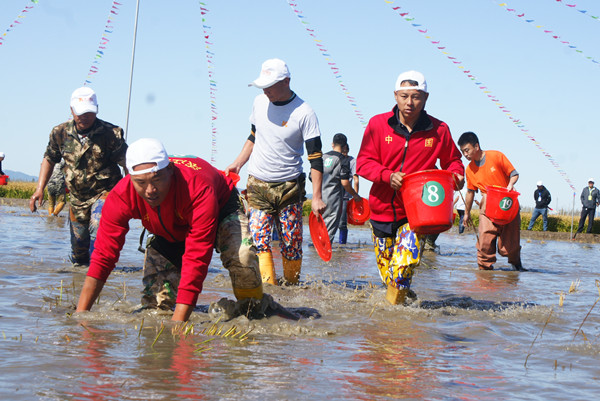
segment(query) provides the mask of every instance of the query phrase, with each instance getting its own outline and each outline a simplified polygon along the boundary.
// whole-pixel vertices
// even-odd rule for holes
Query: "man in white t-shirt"
[[[260,76],[249,85],[263,90],[263,94],[258,95],[254,101],[252,113],[250,117],[251,133],[237,158],[226,170],[238,173],[248,161],[248,174],[247,193],[250,216],[250,228],[254,243],[258,250],[259,264],[263,281],[273,284],[277,284],[270,243],[274,226],[279,231],[280,245],[283,263],[283,276],[288,283],[297,283],[300,274],[302,257],[302,206],[305,199],[305,175],[302,169],[304,149],[306,147],[310,164],[313,190],[312,209],[314,213],[322,213],[326,206],[322,200],[321,189],[323,171],[322,146],[318,120],[312,108],[295,94],[290,88],[290,72],[285,62],[278,59],[269,59],[263,63]]]

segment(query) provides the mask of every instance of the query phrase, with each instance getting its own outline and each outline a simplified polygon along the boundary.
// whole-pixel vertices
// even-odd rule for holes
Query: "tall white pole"
[[[140,0],[137,0],[136,5],[136,10],[134,28],[132,52],[131,64],[129,85],[128,98],[127,111],[124,137],[125,141],[127,138],[129,122],[130,107],[131,101],[132,83],[133,79],[134,65],[136,44],[137,30],[138,17],[139,13],[139,8]]]
[[[571,231],[571,239],[573,235],[574,218],[574,215],[575,199],[576,194],[574,191],[573,196],[572,208]]]

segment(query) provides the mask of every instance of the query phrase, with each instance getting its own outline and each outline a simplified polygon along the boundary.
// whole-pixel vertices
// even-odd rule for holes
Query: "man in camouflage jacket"
[[[121,128],[96,117],[98,110],[95,92],[91,88],[83,87],[74,91],[71,98],[71,111],[74,119],[53,127],[41,166],[37,188],[30,201],[30,208],[33,213],[36,209],[36,201],[42,202],[45,188],[51,175],[54,165],[64,159],[66,165],[64,170],[66,183],[70,196],[71,259],[74,265],[88,266],[103,205],[107,194],[122,177],[119,165],[125,168],[125,157],[127,146],[124,140],[124,134]]]

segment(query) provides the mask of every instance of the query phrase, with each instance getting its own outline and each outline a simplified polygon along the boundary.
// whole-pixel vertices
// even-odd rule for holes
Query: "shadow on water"
[[[519,307],[520,308],[527,308],[537,306],[535,303],[525,302],[517,302],[505,301],[499,302],[484,300],[477,300],[467,296],[461,297],[452,297],[440,300],[433,301],[423,300],[416,303],[416,306],[423,309],[438,309],[450,307],[468,310],[491,311],[502,311],[511,308]]]

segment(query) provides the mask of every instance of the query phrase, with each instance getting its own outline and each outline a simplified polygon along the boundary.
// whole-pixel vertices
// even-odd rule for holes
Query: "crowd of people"
[[[506,257],[515,270],[524,271],[520,253],[520,214],[507,224],[497,224],[486,216],[487,188],[493,185],[512,190],[520,175],[502,151],[484,150],[475,132],[464,132],[455,144],[447,123],[425,112],[429,92],[424,75],[416,71],[401,72],[393,87],[394,107],[369,119],[356,159],[349,155],[348,137],[342,133],[333,134],[331,150],[323,154],[322,137],[315,111],[290,88],[291,74],[284,60],[270,59],[263,62],[259,76],[248,85],[261,89],[252,106],[250,133],[234,161],[222,173],[198,157],[170,157],[159,139],[142,138],[128,146],[121,127],[99,119],[97,95],[89,86],[74,90],[70,102],[72,119],[53,128],[41,164],[37,188],[28,203],[32,212],[40,206],[47,186],[49,198],[48,214],[58,215],[65,205],[68,190],[72,264],[88,271],[77,305],[77,312],[90,311],[120,256],[131,219],[139,219],[150,234],[145,248],[142,307],[173,310],[173,321],[188,321],[202,290],[214,249],[218,250],[224,267],[228,270],[235,300],[230,312],[256,318],[267,316],[269,311],[285,309],[264,292],[264,285],[297,284],[302,274],[303,204],[306,199],[303,157],[305,148],[310,166],[309,178],[312,188],[312,213],[323,216],[330,242],[346,243],[348,236],[347,204],[351,199],[360,203],[359,176],[372,182],[368,199],[372,240],[377,268],[391,304],[402,304],[417,296],[411,288],[413,274],[428,243],[435,251],[437,234],[422,236],[412,229],[400,191],[407,174],[438,168],[452,173],[456,192],[452,199],[459,216],[459,233],[474,225],[470,215],[475,201],[480,209],[476,250],[479,269],[493,270],[497,253]],[[600,195],[591,178],[581,195],[583,206],[578,233],[582,231],[585,218],[589,217],[588,233]],[[534,193],[536,205],[528,229],[541,214],[546,231],[550,194],[540,180]],[[246,164],[248,175],[245,203],[230,176],[238,173]],[[278,238],[283,270],[279,280],[273,256],[272,240]],[[470,162],[465,169],[462,155]]]

